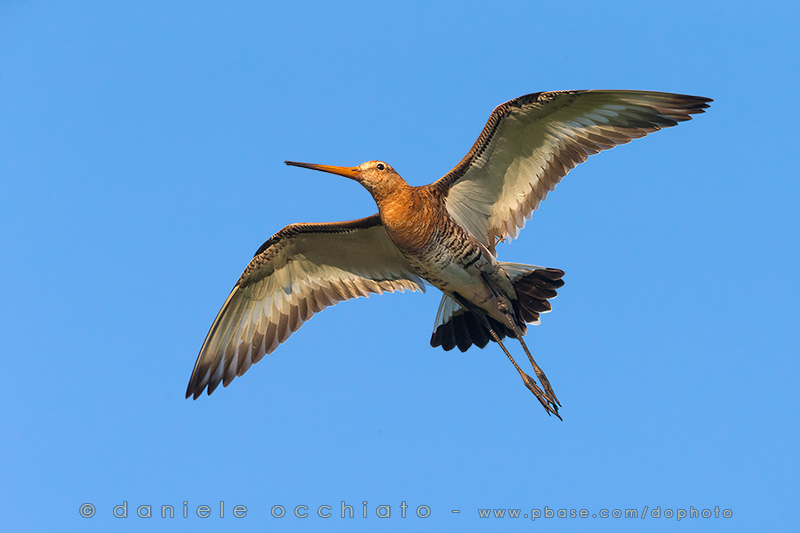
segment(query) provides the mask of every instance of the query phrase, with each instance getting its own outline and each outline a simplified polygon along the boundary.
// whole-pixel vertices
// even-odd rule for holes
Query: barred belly
[[[451,297],[457,294],[459,299],[466,300],[499,320],[503,320],[503,315],[498,311],[497,302],[485,278],[489,280],[495,290],[513,298],[513,288],[508,278],[488,251],[461,228],[454,224],[430,238],[430,245],[407,251],[403,250],[411,265],[418,275]]]

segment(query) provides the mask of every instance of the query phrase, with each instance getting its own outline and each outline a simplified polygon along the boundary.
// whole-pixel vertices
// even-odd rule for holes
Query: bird
[[[373,196],[379,213],[346,222],[293,223],[278,231],[259,248],[239,278],[216,317],[202,345],[185,394],[196,399],[206,390],[209,395],[222,383],[225,387],[270,353],[316,313],[340,301],[387,292],[424,291],[429,284],[443,293],[434,324],[430,346],[465,351],[474,345],[483,348],[491,341],[497,343],[548,415],[560,418],[560,403],[550,383],[523,340],[529,324],[539,324],[541,314],[551,311],[551,300],[563,285],[563,270],[497,260],[497,245],[516,237],[534,211],[570,170],[592,155],[686,120],[708,108],[711,98],[660,92],[624,90],[581,90],[531,93],[496,106],[472,148],[450,172],[428,185],[410,186],[389,163],[372,159],[354,168],[286,161],[287,165],[336,174],[358,182]],[[521,369],[503,342],[505,338],[518,340],[539,382]]]

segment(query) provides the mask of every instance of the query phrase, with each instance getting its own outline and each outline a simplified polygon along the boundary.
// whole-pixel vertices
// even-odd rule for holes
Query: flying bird
[[[279,231],[257,250],[217,315],[203,343],[185,394],[197,398],[206,390],[210,394],[222,383],[224,387],[274,350],[315,313],[338,302],[375,293],[411,290],[424,292],[426,282],[443,292],[430,344],[447,350],[486,346],[490,340],[497,343],[548,414],[558,415],[560,404],[548,380],[523,340],[528,324],[539,324],[540,314],[552,309],[549,301],[563,284],[563,270],[496,260],[498,242],[515,238],[542,200],[571,169],[594,154],[686,120],[708,107],[709,98],[658,92],[615,90],[535,92],[497,106],[472,148],[452,170],[432,184],[412,187],[386,162],[371,160],[353,168],[285,161],[286,164],[340,175],[358,182],[370,192],[378,206],[378,214],[347,222],[290,224]],[[502,341],[506,337],[519,340],[539,382],[522,370]]]

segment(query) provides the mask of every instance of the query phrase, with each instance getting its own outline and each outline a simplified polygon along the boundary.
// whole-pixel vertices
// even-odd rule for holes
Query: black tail
[[[557,295],[556,289],[564,285],[562,270],[549,268],[529,267],[531,269],[512,277],[512,282],[517,293],[517,299],[511,301],[520,331],[524,334],[527,328],[527,323],[538,324],[540,320],[540,314],[551,310],[550,300]],[[491,338],[489,331],[475,316],[475,311],[468,310],[445,295],[438,313],[436,326],[430,342],[433,347],[441,346],[446,350],[450,350],[457,346],[463,353],[473,344],[481,348],[485,347]],[[508,325],[487,317],[489,323],[501,340],[506,337],[517,338]]]
[[[540,320],[540,314],[551,311],[551,305],[548,300],[554,298],[557,294],[556,290],[564,285],[562,278],[564,274],[563,270],[546,268],[534,271],[513,281],[514,287],[517,293],[518,299],[513,303],[516,315],[524,322],[532,324],[538,324]]]

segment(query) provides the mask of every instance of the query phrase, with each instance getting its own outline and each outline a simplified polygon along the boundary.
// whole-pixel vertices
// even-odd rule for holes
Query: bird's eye
[[[378,163],[376,167],[378,170],[383,171],[385,169],[385,165],[382,163]]]

